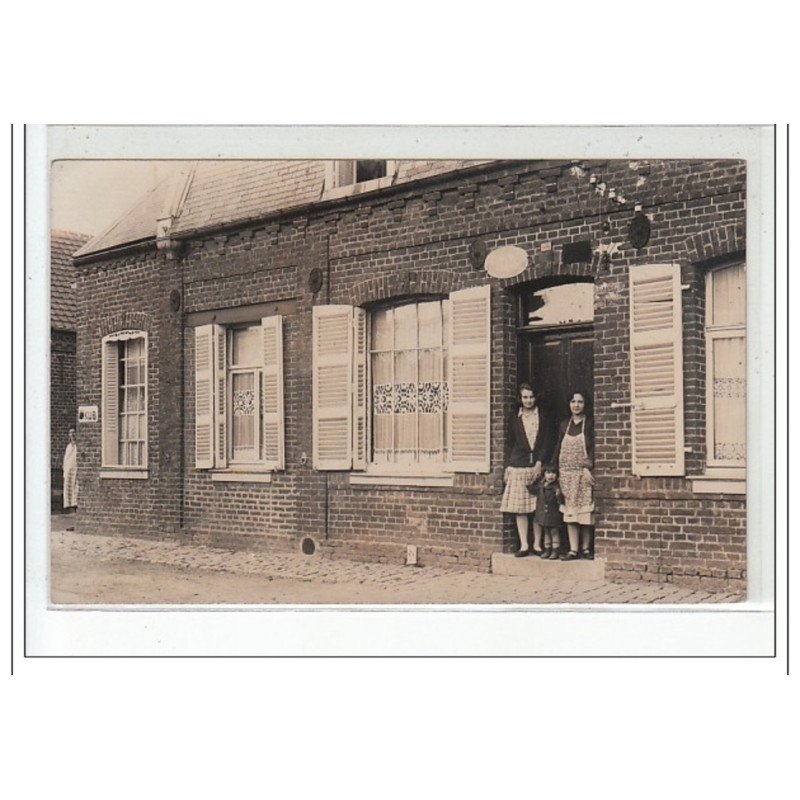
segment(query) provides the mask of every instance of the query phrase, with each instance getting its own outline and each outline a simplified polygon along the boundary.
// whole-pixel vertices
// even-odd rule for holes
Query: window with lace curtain
[[[738,264],[710,270],[706,278],[706,325],[705,329],[707,374],[706,408],[707,412],[707,466],[711,468],[742,468],[746,465],[746,347],[745,264]]]
[[[446,332],[448,328],[449,299],[435,299],[401,304],[374,310],[370,318],[369,362],[371,383],[371,423],[372,463],[378,465],[414,466],[419,468],[440,466],[447,460],[448,422],[448,357]]]

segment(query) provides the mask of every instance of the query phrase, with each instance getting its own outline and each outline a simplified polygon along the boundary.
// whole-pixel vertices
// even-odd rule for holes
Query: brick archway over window
[[[702,232],[686,239],[685,244],[689,263],[699,263],[734,255],[745,251],[746,239],[745,223],[736,223],[717,227]]]
[[[152,323],[151,315],[144,312],[123,312],[100,319],[98,330],[101,337],[120,331],[129,330],[150,331]]]
[[[355,285],[352,290],[352,303],[357,306],[376,301],[411,295],[444,294],[466,287],[470,284],[462,276],[454,275],[445,269],[422,269],[420,270],[407,270],[365,280]]]

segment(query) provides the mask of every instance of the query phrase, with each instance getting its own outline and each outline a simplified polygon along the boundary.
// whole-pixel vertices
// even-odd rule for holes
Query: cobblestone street
[[[262,553],[235,551],[193,544],[80,534],[77,519],[56,514],[52,519],[51,548],[51,601],[56,604],[221,604],[228,603],[271,604],[477,604],[631,603],[646,604],[735,602],[741,598],[731,593],[713,593],[702,590],[652,582],[617,583],[601,580],[566,580],[452,571],[439,568],[370,564],[291,553]],[[65,530],[75,524],[76,531]]]

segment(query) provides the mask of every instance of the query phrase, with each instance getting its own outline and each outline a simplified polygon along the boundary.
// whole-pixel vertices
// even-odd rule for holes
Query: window
[[[434,300],[396,306],[373,311],[370,320],[371,331],[369,357],[371,385],[372,463],[379,464],[424,465],[443,464],[447,458],[448,365],[445,333],[448,324],[449,300]]]
[[[746,395],[745,264],[738,264],[708,271],[706,278],[706,323],[705,327],[706,363],[707,467],[744,469],[746,452]]]
[[[397,162],[390,160],[372,160],[347,159],[328,162],[325,180],[325,196],[329,198],[344,196],[360,192],[382,188],[391,185],[397,169]]]
[[[312,348],[313,356],[313,465],[318,469],[334,470],[365,469],[371,472],[410,476],[442,472],[488,472],[490,457],[490,286],[484,285],[451,293],[449,297],[405,300],[370,311],[345,305],[314,306]]]
[[[124,467],[130,469],[145,469],[148,463],[147,440],[147,334],[140,331],[123,331],[104,337],[102,344],[102,404],[103,412],[102,435],[102,462],[104,467]]]
[[[263,318],[260,324],[238,325],[204,325],[195,329],[195,386],[196,408],[195,430],[196,466],[203,469],[260,470],[282,469],[284,464],[282,316]]]

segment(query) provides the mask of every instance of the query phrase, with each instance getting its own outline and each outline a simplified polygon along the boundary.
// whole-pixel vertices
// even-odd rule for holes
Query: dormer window
[[[343,159],[329,162],[326,173],[325,190],[325,197],[339,197],[382,188],[390,186],[395,175],[397,162],[389,160],[377,160]]]

